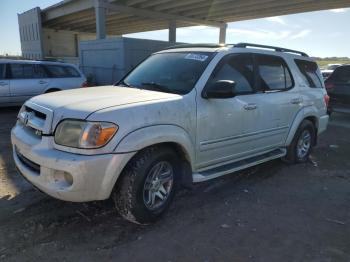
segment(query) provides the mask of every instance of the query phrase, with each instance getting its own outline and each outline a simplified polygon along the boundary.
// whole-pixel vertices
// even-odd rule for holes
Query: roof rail
[[[283,48],[281,47],[277,47],[273,46],[263,45],[248,43],[237,43],[239,44],[234,44],[233,47],[241,48],[254,47],[269,49],[276,50],[274,51],[288,53],[298,54],[305,57],[309,57],[308,56],[307,54],[303,52],[290,49]]]
[[[169,49],[184,48],[191,48],[195,47],[204,48],[220,48],[225,46],[227,45],[219,44],[209,44],[201,43],[203,44],[199,43],[201,44],[181,44],[172,46],[165,48],[165,50]]]

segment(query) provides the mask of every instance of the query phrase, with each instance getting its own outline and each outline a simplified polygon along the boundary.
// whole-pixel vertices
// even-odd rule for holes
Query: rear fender
[[[303,120],[311,117],[316,119],[315,124],[315,128],[318,129],[318,112],[316,108],[312,106],[311,106],[303,108],[299,111],[294,119],[293,123],[289,131],[286,141],[286,146],[289,146],[291,143],[293,139],[298,128]]]

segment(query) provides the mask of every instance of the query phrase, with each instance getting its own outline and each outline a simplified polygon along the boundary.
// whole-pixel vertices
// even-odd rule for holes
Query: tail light
[[[334,84],[330,82],[326,82],[325,85],[327,91],[329,91],[333,89],[334,89],[335,85]]]
[[[82,83],[81,87],[88,87],[89,86],[87,81],[86,81]]]
[[[326,106],[328,109],[330,97],[326,94],[324,96],[324,101],[326,105]]]

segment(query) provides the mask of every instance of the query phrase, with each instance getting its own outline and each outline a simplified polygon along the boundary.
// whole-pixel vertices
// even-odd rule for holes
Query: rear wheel
[[[172,200],[176,189],[180,165],[178,158],[174,151],[170,148],[164,147],[151,147],[145,149],[137,154],[126,167],[117,183],[116,187],[112,195],[116,207],[119,213],[126,219],[132,222],[143,224],[147,224],[153,222],[166,211]]]
[[[315,138],[316,134],[316,130],[313,123],[312,122],[308,120],[304,120],[300,125],[297,131],[296,132],[292,142],[288,148],[287,153],[287,154],[284,160],[285,160],[290,163],[302,163],[307,161],[314,145]]]

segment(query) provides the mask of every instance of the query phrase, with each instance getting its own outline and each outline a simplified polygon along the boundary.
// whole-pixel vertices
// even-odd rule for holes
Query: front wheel
[[[314,125],[311,121],[307,120],[304,120],[300,125],[296,132],[292,142],[288,148],[287,153],[287,154],[284,160],[285,160],[290,163],[302,163],[307,161],[314,145],[315,138],[316,134],[316,131]]]
[[[171,148],[163,147],[151,147],[143,150],[136,155],[126,167],[118,181],[112,196],[116,207],[119,213],[126,219],[132,222],[143,224],[147,224],[153,222],[166,211],[172,200],[175,193],[180,166],[177,155]]]

